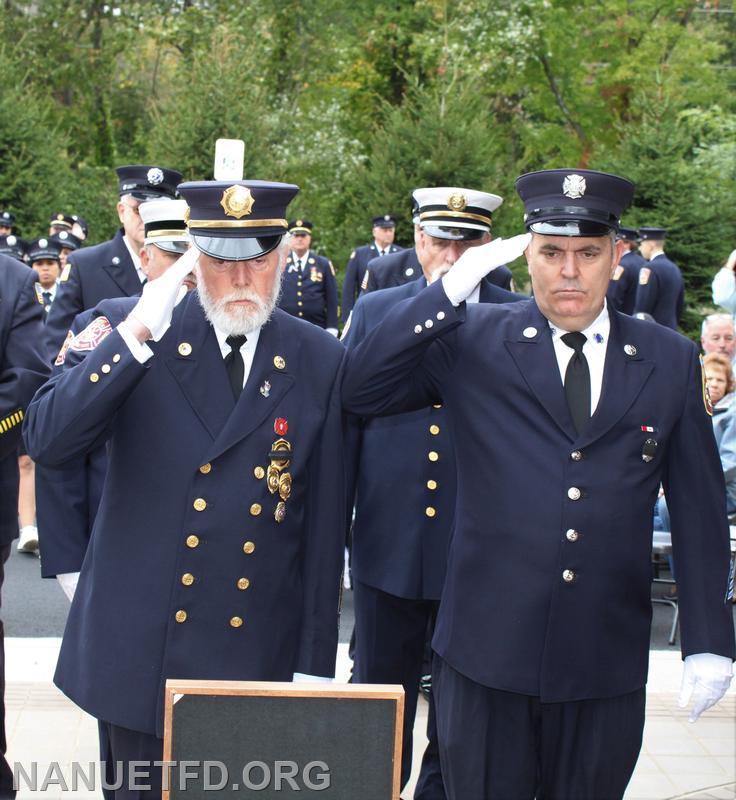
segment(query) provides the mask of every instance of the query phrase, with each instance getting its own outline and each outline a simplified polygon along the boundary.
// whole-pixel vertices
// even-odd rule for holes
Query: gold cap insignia
[[[254,201],[249,188],[239,185],[234,185],[225,190],[222,197],[221,204],[226,214],[239,219],[251,213]]]
[[[458,212],[464,210],[467,205],[467,199],[463,193],[455,192],[448,197],[447,202],[448,209]]]
[[[190,217],[190,209],[188,205],[185,210],[183,218],[184,224],[188,226],[189,225]]]
[[[303,221],[301,220],[297,220],[296,222],[296,226],[298,227],[302,227],[303,225]]]
[[[61,213],[57,213],[56,218],[59,221],[63,221],[64,219],[64,215]]]

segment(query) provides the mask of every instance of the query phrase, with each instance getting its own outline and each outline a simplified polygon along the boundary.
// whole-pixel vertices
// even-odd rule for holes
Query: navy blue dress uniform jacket
[[[681,317],[684,301],[684,281],[680,270],[665,254],[661,254],[641,266],[635,302],[634,313],[648,313],[660,324],[676,330]]]
[[[607,294],[608,302],[617,310],[630,315],[634,313],[634,309],[638,284],[640,267],[647,265],[647,261],[638,251],[629,251],[623,255],[612,277]]]
[[[439,282],[396,308],[349,356],[343,387],[344,407],[356,414],[390,414],[445,403],[455,441],[458,475],[456,522],[433,647],[452,667],[477,683],[554,702],[618,696],[638,689],[646,683],[649,651],[652,509],[662,480],[672,515],[672,536],[680,599],[683,654],[708,652],[734,657],[734,633],[730,607],[724,603],[730,562],[723,476],[704,399],[697,348],[675,332],[613,311],[600,402],[586,429],[577,436],[567,405],[548,323],[532,299],[517,304],[452,307]],[[641,459],[646,438],[658,441],[653,461]]]
[[[415,247],[411,247],[383,256],[375,257],[369,261],[363,281],[365,285],[364,293],[382,289],[396,287],[415,281],[423,275]]]
[[[54,361],[76,315],[95,306],[106,298],[138,295],[141,291],[141,282],[123,238],[123,233],[120,229],[112,239],[94,246],[82,248],[68,255],[66,267],[62,274],[54,301],[48,314],[45,335],[50,360]]]
[[[38,277],[36,273],[14,258],[0,254],[0,545],[6,545],[18,535],[18,446],[21,441],[22,421],[28,404],[36,391],[47,378],[49,371],[42,343],[42,306],[37,302],[34,285]]]
[[[91,451],[62,465],[51,468],[36,463],[36,487],[37,523],[41,535],[39,541],[42,577],[52,578],[60,574],[77,572],[81,570],[102,493],[107,466],[107,452],[104,444]],[[86,310],[75,318],[70,329],[72,335],[80,334],[95,317],[104,314],[113,328],[126,318],[139,299],[135,298],[117,298],[105,301],[95,308]],[[57,357],[52,374],[63,371],[65,361]]]
[[[287,260],[282,285],[279,307],[288,313],[324,328],[337,329],[337,286],[333,267],[329,259],[310,250],[305,255],[306,262],[300,272],[297,267],[295,254],[291,252]]]
[[[440,403],[407,413],[362,420],[352,418],[351,463],[355,470],[348,485],[354,489],[356,507],[353,531],[352,570],[354,577],[364,583],[401,598],[439,600],[444,582],[448,547],[454,516],[456,490],[455,461],[449,421]],[[423,276],[410,284],[361,296],[356,304],[343,341],[351,352],[395,305],[420,293],[427,285]],[[486,303],[514,302],[526,298],[482,281],[479,302]]]
[[[35,398],[27,417],[26,438],[32,456],[46,464],[62,463],[109,440],[109,465],[103,495],[67,625],[54,681],[75,702],[96,717],[130,729],[162,735],[164,682],[168,678],[291,680],[293,672],[332,676],[335,667],[339,581],[344,541],[344,470],[339,378],[344,349],[332,336],[277,309],[262,329],[248,382],[235,405],[215,333],[193,292],[176,307],[171,327],[159,343],[151,344],[154,355],[144,366],[136,361],[115,329],[92,350],[80,354],[70,348],[66,358],[80,357],[80,364],[55,376]],[[271,493],[266,482],[273,445],[281,439],[291,444],[287,470],[293,479],[282,523],[275,518],[280,495]]]
[[[372,243],[357,248],[352,252],[346,267],[342,291],[342,306],[341,313],[343,321],[347,321],[349,315],[364,284],[368,263],[373,259],[378,257],[383,258],[379,253],[376,244]],[[404,249],[397,245],[391,243],[385,256],[398,252]]]

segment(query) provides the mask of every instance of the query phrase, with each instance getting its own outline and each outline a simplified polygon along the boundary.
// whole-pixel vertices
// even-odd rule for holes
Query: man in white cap
[[[411,774],[413,729],[427,636],[431,637],[444,581],[447,551],[455,512],[456,481],[453,438],[442,405],[429,405],[418,410],[385,418],[351,418],[351,483],[355,496],[352,565],[355,601],[355,681],[369,683],[401,683],[406,691],[402,761],[402,787]],[[358,299],[343,338],[351,352],[394,306],[416,295],[451,269],[461,254],[490,240],[493,212],[503,203],[500,196],[455,186],[416,189],[416,249],[421,269],[418,279],[404,285],[371,292]],[[431,693],[426,748],[414,800],[442,800],[446,797],[440,772],[433,701]],[[474,289],[473,302],[504,303],[525,299],[482,279]]]

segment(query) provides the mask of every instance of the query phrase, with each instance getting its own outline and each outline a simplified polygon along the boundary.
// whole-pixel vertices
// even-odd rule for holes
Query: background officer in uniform
[[[55,359],[75,316],[106,298],[138,295],[145,277],[140,267],[139,251],[143,244],[143,225],[137,209],[143,200],[174,196],[182,174],[176,171],[148,165],[132,165],[117,168],[120,195],[117,210],[122,227],[111,240],[92,247],[86,247],[70,254],[60,280],[58,295],[48,318],[45,333],[50,361]],[[70,216],[69,230],[73,223]]]
[[[410,779],[412,760],[412,737],[427,631],[433,628],[445,574],[447,551],[454,517],[456,488],[454,452],[451,432],[441,403],[408,413],[372,419],[352,419],[351,463],[356,473],[349,483],[354,487],[356,508],[353,529],[352,567],[354,584],[356,638],[354,680],[361,683],[402,683],[406,692],[402,756],[402,786]],[[351,352],[393,307],[417,294],[451,268],[465,250],[484,244],[490,237],[492,214],[503,202],[498,195],[461,188],[420,188],[414,193],[423,217],[416,240],[423,276],[409,284],[360,296],[342,339]],[[415,800],[441,800],[445,797],[439,765],[433,701],[430,693],[429,740],[415,794]],[[523,299],[482,279],[475,297],[476,302],[505,303]]]
[[[607,301],[617,310],[630,315],[634,313],[634,308],[640,268],[646,264],[646,259],[638,252],[639,234],[636,229],[620,227],[616,238],[623,242],[624,251],[611,279],[607,296]]]
[[[37,467],[37,473],[45,478],[39,484],[37,509],[43,577],[50,578],[56,577],[70,601],[73,597],[96,515],[107,468],[107,449],[103,444],[78,461],[84,466],[81,471],[75,467],[76,461],[64,469]],[[147,280],[156,280],[188,249],[189,238],[184,220],[186,201],[167,199],[143,201],[139,209],[144,226],[144,243],[139,253],[142,268]],[[83,331],[97,316],[104,316],[113,327],[124,320],[139,300],[135,298],[112,298],[77,316],[72,324],[67,341]],[[61,372],[66,359],[63,348],[54,365],[54,373]],[[183,278],[188,290],[195,287],[196,281],[192,275]]]
[[[285,211],[298,186],[258,181],[181,183],[179,190],[189,206],[189,231],[195,246],[158,279],[147,283],[135,308],[116,329],[101,315],[68,344],[64,371],[38,393],[27,418],[26,438],[29,452],[51,464],[61,463],[108,439],[110,461],[98,515],[66,627],[55,680],[70,698],[106,724],[111,762],[162,759],[164,681],[169,677],[290,681],[300,673],[328,678],[334,675],[338,625],[337,610],[344,535],[344,457],[339,389],[344,347],[327,333],[275,308],[287,252]],[[197,262],[198,289],[181,300],[183,280]],[[139,797],[160,797],[161,781],[156,786]]]
[[[531,234],[471,249],[443,279],[392,311],[350,355],[343,384],[344,407],[357,414],[389,414],[444,403],[454,432],[458,474],[456,521],[433,645],[435,652],[433,679],[443,780],[450,800],[487,797],[558,797],[605,800],[622,797],[638,756],[642,738],[650,631],[652,508],[662,481],[670,504],[674,553],[678,566],[684,670],[682,705],[693,699],[692,720],[724,694],[731,680],[734,639],[732,612],[724,601],[728,588],[729,554],[724,485],[695,344],[664,328],[620,314],[606,305],[605,294],[623,248],[613,240],[620,215],[630,202],[634,186],[623,178],[587,170],[550,170],[521,176],[516,182]],[[525,248],[535,298],[517,304],[468,306],[465,301],[488,266],[515,258]]]
[[[15,220],[15,215],[6,210],[0,210],[0,236],[8,236],[12,233]]]
[[[666,229],[651,227],[643,227],[639,229],[641,253],[648,263],[640,268],[638,285],[633,313],[648,313],[659,323],[676,330],[681,317],[684,300],[684,281],[679,268],[664,254],[664,243],[666,236]]]
[[[79,249],[82,245],[82,240],[70,231],[64,230],[50,236],[49,240],[59,246],[60,250],[60,255],[61,269],[63,270],[66,265],[66,261],[69,254]]]
[[[353,251],[347,264],[343,283],[342,304],[342,318],[345,323],[348,318],[363,284],[368,263],[374,258],[397,252],[402,249],[394,243],[396,221],[390,214],[374,217],[372,224],[373,242],[357,248]]]
[[[419,222],[419,210],[414,191],[411,197],[411,212],[414,229],[414,247],[401,249],[396,253],[374,257],[368,263],[361,285],[361,292],[370,292],[374,290],[399,286],[415,281],[422,276],[422,270],[417,253],[417,241],[420,229]]]
[[[43,237],[31,243],[28,250],[28,262],[38,275],[38,280],[35,285],[35,289],[38,302],[42,305],[44,311],[43,320],[46,321],[56,294],[61,265],[61,249],[57,242],[51,237],[47,238]]]
[[[52,215],[49,221],[49,226],[48,235],[50,236],[65,231],[69,232],[73,229],[74,221],[73,216],[59,212]]]
[[[0,255],[5,255],[10,256],[24,263],[25,263],[25,258],[27,245],[25,241],[13,234],[5,236],[0,236]]]
[[[34,286],[36,274],[17,260],[5,255],[0,255],[0,591],[4,577],[4,565],[10,554],[12,542],[18,535],[18,448],[20,443],[21,423],[27,406],[37,388],[45,381],[49,371],[41,342],[42,324],[42,307],[37,301]],[[3,628],[0,620],[0,798],[15,797],[12,772],[5,758],[6,746],[4,715],[4,663]]]
[[[300,219],[289,223],[290,250],[285,269],[279,306],[288,313],[324,328],[337,337],[337,288],[334,268],[330,260],[310,250],[313,226],[310,221]]]

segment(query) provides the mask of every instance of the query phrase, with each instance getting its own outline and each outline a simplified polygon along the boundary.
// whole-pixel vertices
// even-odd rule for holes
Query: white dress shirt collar
[[[131,257],[134,266],[138,275],[139,279],[143,284],[146,279],[146,274],[142,271],[141,262],[138,252],[135,252],[128,239],[127,236],[123,236],[123,241]]]
[[[253,361],[261,330],[261,327],[247,334],[246,335],[246,341],[240,349],[244,364],[244,377],[243,386],[246,385]],[[223,359],[232,351],[226,340],[229,335],[214,326],[213,327]]]
[[[591,416],[595,411],[601,394],[606,352],[610,331],[610,319],[605,299],[603,309],[593,322],[581,332],[586,336],[586,341],[583,347],[583,353],[588,363],[591,382]],[[574,353],[573,349],[564,343],[561,337],[569,331],[559,328],[549,322],[556,357],[561,378],[563,385],[568,364]]]

